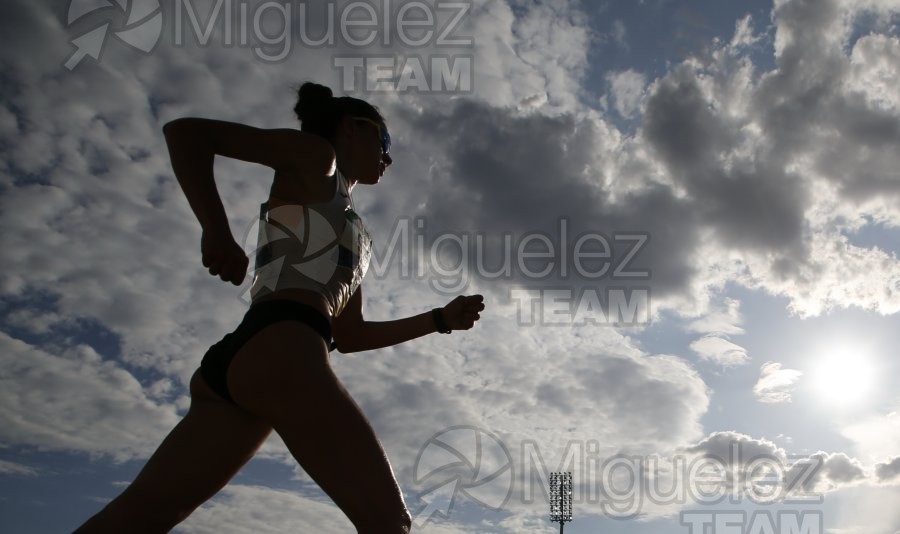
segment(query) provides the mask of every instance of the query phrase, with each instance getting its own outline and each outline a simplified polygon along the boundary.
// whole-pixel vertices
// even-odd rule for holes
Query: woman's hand
[[[467,330],[473,327],[475,322],[480,318],[479,314],[485,307],[482,295],[473,295],[469,296],[458,296],[440,310],[447,326],[452,330]]]
[[[238,245],[229,231],[211,231],[203,230],[201,244],[202,264],[208,268],[211,275],[218,276],[224,281],[228,281],[239,286],[244,280],[249,264],[249,260],[242,248]]]

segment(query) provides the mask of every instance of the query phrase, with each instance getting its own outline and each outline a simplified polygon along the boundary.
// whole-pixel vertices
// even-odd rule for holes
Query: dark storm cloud
[[[723,242],[736,247],[751,247],[761,250],[788,250],[801,247],[803,220],[804,193],[798,177],[789,175],[780,167],[755,154],[753,158],[734,157],[743,138],[739,131],[744,122],[729,119],[715,108],[716,100],[704,97],[696,73],[684,65],[661,82],[648,100],[645,112],[644,133],[648,142],[666,165],[673,179],[688,192],[702,218],[702,222],[715,230]],[[726,166],[723,162],[730,158],[736,159]]]
[[[900,192],[898,148],[900,144],[900,116],[890,107],[873,105],[865,93],[876,93],[878,88],[856,82],[866,70],[879,69],[882,80],[895,80],[900,73],[896,41],[882,35],[872,34],[850,43],[854,48],[849,62],[843,47],[846,18],[859,17],[861,12],[842,12],[839,1],[802,1],[782,2],[772,14],[780,26],[776,43],[778,69],[761,80],[751,110],[764,128],[774,150],[771,155],[776,163],[787,164],[798,155],[811,153],[814,168],[819,175],[837,184],[846,198],[858,202],[886,195],[897,197]],[[861,64],[868,64],[869,68],[860,69]]]
[[[866,475],[859,461],[842,452],[834,453],[826,453],[821,451],[793,463],[785,475],[786,486],[811,493],[819,493],[824,492],[865,480]]]
[[[461,98],[418,112],[406,111],[401,118],[419,133],[417,147],[433,147],[420,168],[428,187],[416,191],[416,201],[397,211],[427,218],[429,239],[443,232],[483,234],[489,244],[484,257],[497,259],[503,233],[517,238],[540,231],[560,246],[556,228],[562,217],[568,220],[570,244],[583,232],[644,232],[650,237],[633,266],[650,271],[650,280],[625,282],[647,284],[659,302],[703,303],[706,297],[696,288],[724,283],[714,277],[744,276],[772,292],[789,294],[803,313],[816,313],[825,304],[804,297],[815,293],[833,301],[843,291],[870,293],[871,280],[843,275],[841,265],[859,255],[839,242],[833,225],[861,210],[880,209],[882,219],[896,217],[888,201],[900,191],[900,123],[891,82],[900,74],[900,42],[886,35],[871,34],[847,44],[848,21],[856,15],[836,2],[780,2],[773,13],[776,30],[774,71],[757,72],[743,45],[756,40],[751,35],[679,64],[645,90],[640,105],[643,120],[634,137],[625,137],[602,118],[590,113],[538,114]],[[562,277],[555,271],[539,282],[518,273],[493,288],[503,292],[513,285],[583,288],[609,287],[615,280]],[[812,286],[833,278],[835,290],[818,294]],[[620,242],[612,257],[622,259],[627,249]],[[827,253],[843,255],[836,259],[822,260]],[[743,33],[753,33],[748,19]],[[877,251],[864,251],[876,261]]]
[[[718,459],[729,465],[745,463],[755,458],[764,457],[781,460],[785,459],[785,452],[772,442],[765,439],[756,439],[744,434],[733,431],[719,431],[711,434],[696,444],[685,449],[687,452],[701,454],[705,456]]]
[[[732,471],[742,479],[752,474],[747,467],[764,458],[782,466],[783,470],[777,475],[787,496],[794,495],[819,494],[864,481],[867,477],[859,461],[843,452],[829,453],[820,451],[803,457],[789,455],[772,442],[765,439],[755,439],[750,436],[733,431],[721,431],[710,434],[707,438],[692,446],[685,449],[688,453],[695,453],[720,460],[729,467],[744,466],[744,469]]]
[[[701,405],[704,410],[709,401],[703,387],[698,388],[688,380],[672,380],[681,373],[688,375],[674,358],[658,357],[654,360],[659,366],[657,370],[667,369],[672,375],[648,373],[645,364],[630,359],[604,357],[591,360],[590,365],[579,369],[575,383],[582,387],[586,397],[601,406],[615,406],[617,411],[627,419],[634,434],[648,441],[665,442],[668,436],[676,434],[692,426],[691,414]]]
[[[900,117],[885,110],[874,109],[858,96],[831,99],[822,106],[828,109],[822,111],[823,123],[821,129],[823,133],[816,138],[820,140],[818,148],[822,153],[815,170],[837,185],[843,196],[858,202],[886,196],[900,200],[900,177],[897,172],[900,161]]]
[[[569,254],[579,236],[587,232],[603,234],[613,246],[612,264],[623,261],[634,243],[614,240],[614,235],[634,232],[648,234],[649,240],[632,260],[630,268],[650,270],[651,279],[638,281],[663,295],[682,291],[694,275],[692,254],[697,243],[695,212],[691,204],[675,197],[667,186],[652,183],[638,187],[614,199],[606,184],[610,181],[628,181],[634,178],[626,175],[604,176],[602,154],[612,152],[612,142],[594,122],[567,115],[552,117],[536,115],[520,116],[514,110],[498,108],[472,101],[459,101],[442,112],[427,112],[411,118],[418,130],[442,134],[433,141],[443,143],[448,157],[433,166],[429,190],[420,191],[431,231],[480,232],[497,243],[501,235],[512,234],[514,244],[528,234],[544,233],[559,247],[559,220],[566,219]],[[551,285],[565,283],[575,288],[609,283],[608,275],[598,282],[581,278],[562,280],[557,270],[539,284]],[[518,275],[510,282],[535,285],[536,281]],[[499,253],[491,249],[485,252],[489,259]]]

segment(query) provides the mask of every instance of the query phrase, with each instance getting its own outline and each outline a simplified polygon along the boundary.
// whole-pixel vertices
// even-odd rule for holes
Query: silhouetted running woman
[[[239,286],[245,277],[249,259],[234,239],[213,177],[213,159],[219,155],[270,166],[275,171],[269,199],[262,206],[251,306],[238,327],[209,349],[190,382],[191,404],[189,411],[158,448],[130,486],[75,532],[129,534],[168,532],[221,489],[254,454],[274,428],[308,475],[330,496],[361,533],[408,533],[411,519],[387,457],[369,422],[330,368],[328,353],[332,342],[340,352],[356,352],[393,345],[438,331],[471,329],[484,307],[482,295],[459,296],[445,306],[416,316],[385,322],[373,322],[363,319],[360,282],[370,259],[371,241],[353,206],[350,192],[356,184],[376,185],[392,161],[386,122],[377,109],[360,99],[334,96],[328,87],[306,82],[300,89],[295,109],[302,128],[264,130],[240,124],[196,118],[176,119],[163,127],[175,175],[202,227],[202,262],[212,275]]]

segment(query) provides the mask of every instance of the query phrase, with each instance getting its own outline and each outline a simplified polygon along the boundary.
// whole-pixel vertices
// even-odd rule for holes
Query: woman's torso
[[[306,183],[276,173],[268,201],[261,205],[254,278],[251,288],[252,305],[269,300],[286,299],[297,301],[313,307],[329,318],[338,315],[358,286],[366,270],[371,252],[371,241],[362,222],[355,213],[347,181],[338,171],[327,180],[314,184]]]

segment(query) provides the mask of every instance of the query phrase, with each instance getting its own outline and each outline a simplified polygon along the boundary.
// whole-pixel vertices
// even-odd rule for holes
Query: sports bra
[[[254,278],[250,290],[251,300],[288,288],[311,290],[325,297],[333,318],[339,315],[360,284],[369,264],[372,247],[372,241],[362,221],[355,211],[346,179],[338,170],[333,176],[337,182],[333,198],[324,202],[309,204],[286,204],[270,208],[269,201],[261,203]]]

